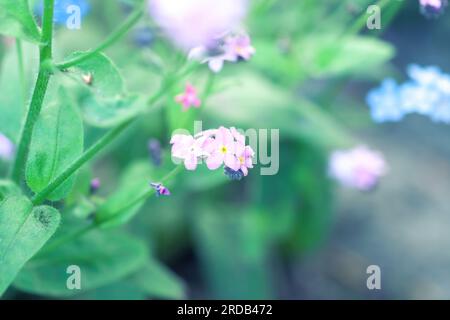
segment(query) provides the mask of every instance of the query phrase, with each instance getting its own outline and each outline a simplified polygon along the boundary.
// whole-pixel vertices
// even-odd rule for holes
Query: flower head
[[[187,170],[195,170],[200,160],[205,160],[208,169],[215,170],[224,165],[225,174],[235,181],[239,177],[248,176],[248,169],[253,168],[253,158],[255,154],[251,147],[245,145],[245,137],[234,128],[230,128],[220,127],[221,128],[204,131],[194,136],[188,135],[174,135],[171,140],[172,148],[172,157],[183,160]]]
[[[0,133],[0,159],[7,160],[7,161],[12,159],[14,155],[15,149],[14,145],[7,137]]]
[[[420,5],[422,14],[423,14],[428,17],[436,17],[443,13],[449,1],[445,0],[419,0]]]
[[[218,37],[239,25],[245,16],[247,9],[247,0],[242,0],[148,0],[149,11],[154,20],[170,38],[174,43],[183,49],[188,50],[198,46],[208,46]]]
[[[255,51],[254,47],[252,46],[250,37],[244,33],[232,34],[234,33],[225,34],[222,39],[217,39],[214,43],[208,46],[201,46],[193,48],[189,53],[189,59],[197,60],[203,63],[208,63],[210,70],[216,73],[221,71],[225,62],[237,62],[241,60],[247,61],[254,55]]]
[[[156,196],[170,196],[171,194],[168,188],[167,188],[163,185],[160,183],[150,183],[150,186],[155,190],[156,194]]]
[[[176,96],[175,101],[183,106],[183,111],[186,111],[193,106],[197,108],[201,106],[201,101],[198,96],[196,88],[189,83],[187,83],[185,89],[184,93],[180,94],[181,95]]]
[[[367,102],[370,107],[373,120],[377,122],[392,121],[398,121],[402,119],[404,115],[414,113],[429,116],[432,121],[450,123],[450,75],[444,73],[438,68],[434,66],[428,67],[421,67],[417,65],[410,65],[408,68],[408,73],[410,80],[398,86],[393,80],[388,79],[383,82],[380,88],[374,89],[370,91],[367,97]]]
[[[370,91],[367,96],[367,102],[371,110],[371,114],[374,121],[379,122],[393,121],[397,121],[403,118],[404,113],[401,107],[401,101],[399,91],[399,87],[396,82],[392,79],[385,79],[379,88]]]
[[[364,146],[361,146],[350,150],[339,150],[332,153],[329,164],[329,172],[330,176],[338,181],[345,186],[365,191],[369,190],[376,186],[380,177],[387,173],[387,169],[385,161],[382,155],[378,152],[373,151]]]

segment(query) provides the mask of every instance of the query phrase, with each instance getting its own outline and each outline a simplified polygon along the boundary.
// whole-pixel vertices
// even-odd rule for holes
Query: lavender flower
[[[329,172],[330,176],[340,182],[342,185],[364,191],[368,191],[376,186],[381,176],[383,176],[387,171],[386,163],[381,153],[373,151],[364,146],[360,146],[350,150],[339,150],[332,153],[329,163]]]
[[[209,46],[214,40],[230,30],[234,29],[240,24],[246,13],[247,9],[247,0],[242,0],[148,0],[148,5],[150,14],[156,22],[175,44],[183,49],[188,50],[198,46]]]

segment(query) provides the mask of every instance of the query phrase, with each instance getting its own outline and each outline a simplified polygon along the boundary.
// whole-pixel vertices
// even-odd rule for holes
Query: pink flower
[[[241,59],[248,61],[255,53],[255,49],[251,44],[251,38],[246,34],[236,35],[230,36],[225,39],[225,46],[227,54],[235,59],[234,61]]]
[[[210,170],[214,170],[218,168],[223,164],[228,167],[235,171],[239,170],[240,165],[237,159],[236,154],[236,143],[230,130],[220,126],[213,140],[209,141],[206,149],[209,154],[206,161],[207,166]]]
[[[203,150],[204,139],[194,139],[194,137],[190,135],[174,135],[170,142],[172,145],[172,157],[184,160],[184,165],[187,170],[196,170],[198,163],[198,158],[204,156],[205,154]]]
[[[0,133],[0,159],[6,160],[10,160],[13,158],[15,150],[14,144],[10,141],[7,137]]]
[[[229,129],[221,127],[219,129],[215,129],[203,131],[193,137],[190,135],[174,135],[171,140],[172,148],[172,157],[184,160],[185,167],[189,170],[195,170],[199,161],[205,159],[208,169],[215,170],[224,165],[224,174],[233,180],[239,180],[244,176],[248,176],[248,169],[253,168],[253,158],[255,154],[251,147],[245,145],[245,137],[237,130],[233,127]]]
[[[239,144],[237,149],[236,155],[239,163],[240,169],[244,175],[245,176],[249,175],[248,174],[248,170],[249,168],[253,168],[253,161],[254,153],[253,149],[249,146],[243,146]]]
[[[346,151],[341,150],[333,152],[330,158],[329,170],[330,176],[339,181],[342,185],[365,191],[372,189],[378,182],[380,177],[387,173],[387,167],[384,158],[379,152],[375,152],[364,146],[362,146]]]
[[[247,0],[148,0],[149,11],[154,20],[171,39],[174,43],[183,49],[189,50],[198,46],[208,46],[212,41],[226,32],[235,28],[241,23],[246,14],[247,8]]]
[[[252,47],[250,37],[246,34],[242,33],[240,34],[228,34],[222,39],[217,39],[215,46],[205,47],[207,46],[200,46],[192,49],[189,54],[189,59],[197,60],[203,63],[208,63],[210,70],[216,73],[221,71],[225,62],[236,62],[240,60],[248,61],[254,54],[256,50]]]
[[[183,111],[186,111],[193,106],[197,108],[201,106],[201,100],[198,98],[197,91],[190,83],[187,83],[185,89],[184,93],[180,94],[181,95],[176,96],[175,101],[183,106]]]

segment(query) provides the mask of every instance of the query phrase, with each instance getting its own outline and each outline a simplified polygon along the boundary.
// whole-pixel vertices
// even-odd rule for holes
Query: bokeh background
[[[200,113],[179,121],[180,113],[162,110],[175,110],[174,95],[184,89],[182,83],[152,112],[145,115],[87,171],[86,175],[100,178],[103,184],[95,198],[105,198],[126,180],[131,166],[152,164],[152,170],[160,170],[152,162],[147,147],[149,139],[158,139],[164,149],[163,166],[170,166],[168,142],[171,131],[181,126],[192,130],[192,120],[202,120],[204,129],[219,125],[280,130],[280,170],[275,176],[260,176],[258,166],[241,182],[230,182],[219,172],[184,172],[170,185],[172,197],[150,199],[134,219],[124,227],[127,232],[144,240],[155,255],[175,272],[183,284],[187,298],[198,299],[228,298],[233,299],[446,299],[450,297],[450,162],[449,125],[433,123],[426,117],[409,116],[400,123],[374,124],[365,101],[367,92],[388,76],[404,81],[408,64],[436,65],[450,72],[450,11],[435,20],[420,14],[418,0],[392,1],[382,11],[382,30],[368,31],[361,19],[372,0],[304,0],[262,1],[254,0],[246,24],[257,52],[249,63],[226,66],[217,78],[212,95]],[[106,51],[122,72],[129,90],[151,95],[160,83],[159,59],[166,61],[166,66],[175,66],[180,55],[158,31],[151,19],[145,19],[125,39]],[[340,187],[327,176],[328,155],[335,149],[351,147],[363,143],[382,152],[389,166],[389,172],[373,191],[365,192]],[[56,55],[60,58],[73,51],[93,47],[121,22],[129,11],[127,1],[91,1],[91,9],[84,19],[81,31],[71,31],[59,26],[55,37]],[[120,280],[105,287],[85,292],[73,298],[142,298]],[[366,268],[370,265],[380,265],[382,276],[382,290],[368,290]],[[31,73],[37,64],[37,53],[27,46],[27,64]],[[4,63],[1,70],[3,90],[14,72]],[[11,289],[9,298],[46,298]],[[100,135],[101,129],[86,127],[88,145]],[[191,82],[202,86],[207,69]],[[3,45],[2,56],[5,62],[10,49]]]

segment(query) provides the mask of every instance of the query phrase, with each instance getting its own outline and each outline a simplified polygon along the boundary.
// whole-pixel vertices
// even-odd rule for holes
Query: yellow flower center
[[[239,157],[238,159],[240,162],[240,164],[244,164],[245,161],[244,157],[240,156],[242,157]]]
[[[221,150],[221,152],[225,154],[226,152],[227,154],[227,150],[226,146],[222,146],[220,150]]]

